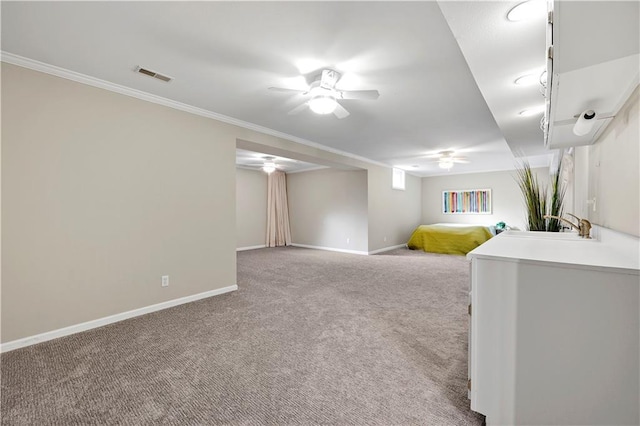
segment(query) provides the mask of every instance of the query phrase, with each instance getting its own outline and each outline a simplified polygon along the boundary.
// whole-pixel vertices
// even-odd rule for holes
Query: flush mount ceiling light
[[[546,14],[546,2],[543,0],[530,0],[519,4],[514,7],[509,11],[507,15],[507,19],[514,22],[521,21],[529,19],[533,19],[542,15]]]
[[[537,115],[544,112],[545,108],[545,104],[540,106],[528,109],[526,109],[520,112],[519,115],[523,117],[529,117]]]
[[[527,74],[517,78],[514,82],[517,85],[522,86],[533,85],[539,83],[539,76],[535,74]]]

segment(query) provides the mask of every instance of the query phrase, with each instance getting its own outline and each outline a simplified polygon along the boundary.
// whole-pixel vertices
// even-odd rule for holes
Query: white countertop
[[[594,230],[598,237],[592,240],[581,239],[576,234],[548,233],[535,233],[523,231],[506,231],[491,239],[467,254],[467,258],[497,258],[516,261],[547,262],[562,264],[575,267],[604,268],[615,268],[627,273],[640,274],[640,239],[632,236],[601,228]]]

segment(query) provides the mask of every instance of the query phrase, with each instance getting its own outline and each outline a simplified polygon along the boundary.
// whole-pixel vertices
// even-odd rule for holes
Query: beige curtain
[[[286,184],[286,173],[277,170],[268,175],[267,215],[267,224],[266,247],[273,247],[291,245],[290,225],[289,220],[287,195]]]

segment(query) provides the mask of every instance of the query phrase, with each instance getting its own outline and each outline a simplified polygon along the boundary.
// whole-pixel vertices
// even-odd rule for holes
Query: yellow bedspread
[[[470,251],[490,239],[492,235],[488,228],[483,226],[462,226],[458,227],[442,225],[420,225],[413,233],[407,244],[410,249],[420,249],[426,252],[465,255]]]

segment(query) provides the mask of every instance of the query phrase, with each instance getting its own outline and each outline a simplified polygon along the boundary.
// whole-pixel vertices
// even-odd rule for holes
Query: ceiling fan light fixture
[[[276,169],[276,167],[275,163],[271,162],[265,162],[262,168],[262,170],[268,174],[269,174],[273,173]]]
[[[443,169],[447,169],[448,170],[452,168],[454,164],[453,160],[449,159],[444,159],[440,161],[439,162],[439,167]]]
[[[328,95],[319,95],[312,98],[309,102],[309,107],[314,113],[322,115],[330,114],[335,110],[337,106],[337,102],[334,96]]]
[[[507,20],[514,22],[532,19],[534,19],[542,14],[543,16],[546,12],[546,2],[542,0],[530,0],[521,3],[512,8],[507,14]]]

